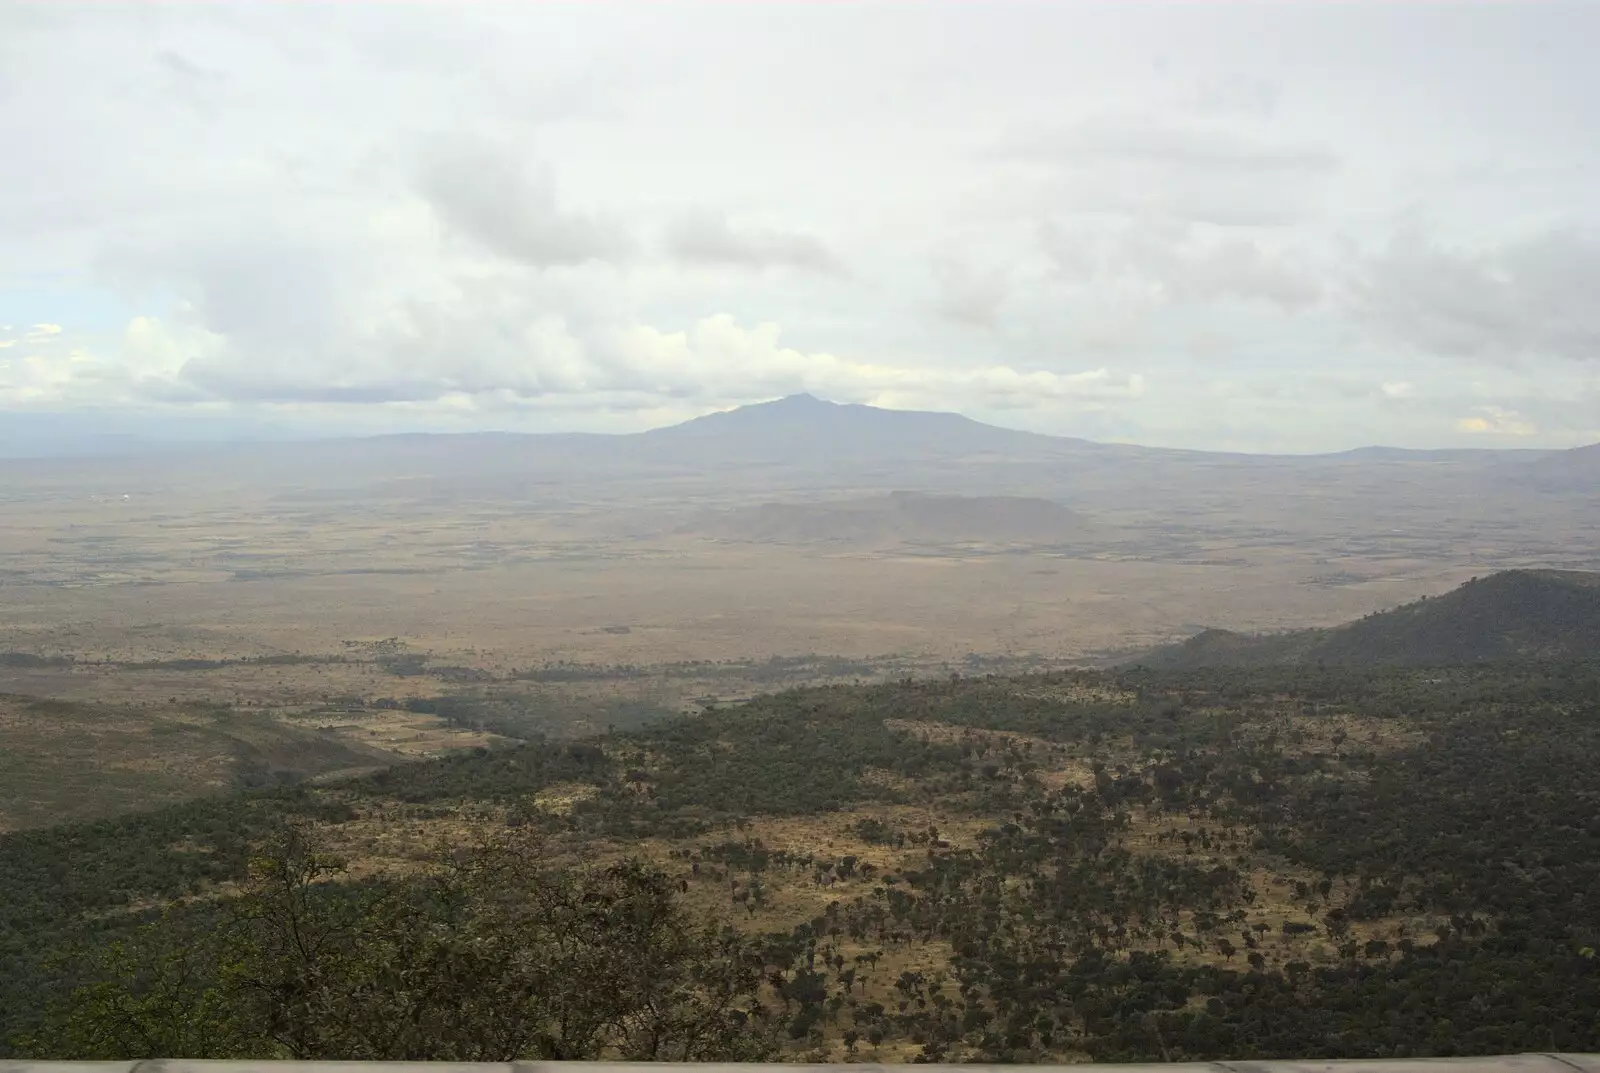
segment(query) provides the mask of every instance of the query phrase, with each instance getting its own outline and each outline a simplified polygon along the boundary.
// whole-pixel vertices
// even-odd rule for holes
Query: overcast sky
[[[376,3],[0,5],[0,409],[13,414],[87,413],[105,426],[371,433],[397,429],[631,430],[796,392],[899,408],[946,409],[1017,428],[1160,445],[1307,452],[1368,444],[1568,447],[1600,436],[1600,4],[1304,1],[1107,3],[585,5]]]

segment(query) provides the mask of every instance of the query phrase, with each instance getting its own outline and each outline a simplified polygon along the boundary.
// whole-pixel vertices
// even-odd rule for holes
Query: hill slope
[[[1305,630],[1278,635],[1252,636],[1224,630],[1207,630],[1184,642],[1150,652],[1135,662],[1151,667],[1183,669],[1211,666],[1258,666],[1312,663],[1352,665],[1435,665],[1535,659],[1580,659],[1600,653],[1600,573],[1514,570],[1470,582],[1441,597],[1425,600],[1329,629]]]
[[[332,773],[384,767],[403,757],[378,745],[318,729],[317,724],[199,704],[112,705],[0,694],[0,784],[7,790],[0,800],[0,832],[88,820],[247,786],[291,782]]]
[[[1559,490],[1587,491],[1595,487],[1595,482],[1600,480],[1600,443],[1553,453],[1538,459],[1529,466],[1524,477],[1541,487]]]
[[[496,1057],[544,1059],[556,1045],[496,1030],[572,1023],[543,1015],[544,981],[585,973],[607,982],[645,976],[674,986],[656,1040],[702,1025],[680,994],[740,1010],[737,1042],[769,1040],[764,1055],[810,1061],[1157,1062],[1595,1050],[1600,1044],[1600,975],[1583,951],[1600,943],[1593,799],[1600,726],[1592,716],[1600,665],[1546,668],[1445,668],[1425,675],[1349,669],[1180,674],[1140,671],[962,678],[795,690],[583,742],[536,741],[397,767],[362,778],[207,799],[99,823],[0,836],[0,1056],[52,1059],[170,1053],[256,1058],[281,1056],[272,1028],[319,1018],[307,1053],[334,1058],[454,1060],[479,1038],[497,1041]],[[345,887],[251,882],[251,861],[305,862],[296,844],[350,861]],[[649,939],[675,914],[726,926],[665,944]],[[712,952],[747,971],[676,972],[681,951]],[[261,942],[261,922],[289,919],[316,943]],[[295,988],[255,987],[253,980],[334,980],[314,1006]],[[84,979],[96,984],[62,1021],[44,1010]]]

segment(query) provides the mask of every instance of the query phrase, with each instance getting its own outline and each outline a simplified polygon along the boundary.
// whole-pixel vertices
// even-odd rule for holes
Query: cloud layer
[[[1600,13],[1580,5],[1147,7],[1098,4],[940,9],[423,6],[318,9],[271,5],[85,8],[15,5],[0,12],[0,139],[17,163],[0,175],[0,408],[272,419],[321,430],[390,428],[628,428],[797,391],[890,406],[948,409],[1043,431],[1225,449],[1330,450],[1367,442],[1572,444],[1600,438],[1600,154],[1585,107],[1600,85],[1582,43],[1600,33]]]

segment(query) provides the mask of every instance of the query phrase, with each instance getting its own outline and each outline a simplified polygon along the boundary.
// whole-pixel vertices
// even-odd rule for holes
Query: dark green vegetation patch
[[[1216,666],[1241,667],[1291,664],[1386,665],[1436,665],[1514,661],[1588,659],[1600,652],[1600,573],[1513,570],[1474,580],[1442,596],[1423,600],[1336,627],[1256,636],[1215,629],[1206,630],[1183,643],[1149,652],[1137,661],[1143,665],[1173,670]]]
[[[746,821],[858,810],[852,827],[868,845],[903,845],[907,832],[871,815],[873,807],[929,804],[984,824],[970,845],[912,832],[926,852],[798,926],[759,935],[734,960],[760,959],[759,1003],[740,1012],[799,1053],[840,1039],[848,1052],[900,1043],[927,1059],[1185,1060],[1263,1057],[1362,1057],[1600,1049],[1600,665],[1574,662],[1416,669],[1299,666],[1175,672],[1147,669],[799,690],[582,742],[537,742],[405,765],[357,780],[205,800],[115,820],[0,838],[0,1004],[11,1036],[39,1025],[48,998],[83,980],[50,960],[76,943],[99,949],[180,898],[178,917],[224,911],[256,845],[290,820],[336,826],[377,807],[433,814],[488,801],[506,809],[507,823],[553,840],[702,838],[701,859],[754,882],[775,869],[821,870],[816,861],[744,841],[735,831]],[[1280,934],[1315,936],[1322,955],[1286,963],[1269,959],[1252,872],[1303,876]],[[948,952],[938,971],[907,970],[895,981],[892,1001],[861,999],[856,972],[918,945]],[[555,786],[586,788],[560,813],[534,807],[534,794]],[[321,1057],[448,1057],[412,1039],[405,1056],[354,1046]],[[1405,923],[1403,938],[1374,938],[1373,921]],[[1086,777],[1064,783],[1043,776],[1080,761]],[[478,994],[464,977],[451,1001]]]

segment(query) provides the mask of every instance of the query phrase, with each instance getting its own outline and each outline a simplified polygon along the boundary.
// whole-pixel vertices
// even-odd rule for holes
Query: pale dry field
[[[801,684],[1099,663],[1216,626],[1251,631],[1333,624],[1449,589],[1470,577],[1516,566],[1600,569],[1600,505],[1580,493],[1549,494],[1431,462],[1381,467],[1217,460],[1145,469],[982,456],[968,464],[865,466],[839,478],[761,463],[716,470],[675,463],[653,477],[633,463],[528,471],[500,445],[459,465],[448,454],[462,444],[425,444],[422,453],[350,441],[324,466],[318,448],[214,459],[193,456],[0,465],[0,691],[23,698],[0,730],[0,747],[16,755],[8,780],[28,779],[0,824],[35,824],[227,788],[248,777],[310,777],[491,742],[485,730],[573,735]],[[467,692],[496,723],[394,709]],[[940,493],[908,512],[894,488]],[[565,663],[583,667],[578,676],[528,678]],[[71,703],[46,719],[27,697]],[[395,656],[427,663],[426,675],[398,670]]]
[[[952,660],[973,653],[1079,659],[1168,641],[1210,624],[1254,631],[1334,623],[1450,588],[1474,574],[1513,565],[1546,565],[1551,554],[1540,542],[1480,538],[1455,548],[1374,542],[1220,533],[1190,540],[1176,553],[1130,529],[1101,549],[960,546],[872,548],[717,542],[669,532],[627,533],[629,518],[433,510],[364,510],[308,519],[260,510],[153,512],[120,503],[10,506],[0,520],[0,650],[128,661],[343,652],[358,644],[391,637],[450,661],[497,669],[554,661],[653,663],[807,654]],[[1580,553],[1582,534],[1569,534],[1561,546]],[[581,542],[570,538],[580,519],[592,532]]]
[[[963,425],[972,443],[907,438],[905,420],[863,410],[872,437],[835,443],[834,409],[816,402],[813,431],[790,444],[755,407],[708,439],[691,423],[657,437],[573,441],[484,437],[389,438],[76,460],[0,461],[0,650],[128,661],[345,652],[388,637],[449,662],[495,670],[562,660],[650,664],[816,654],[945,662],[975,654],[1084,659],[1173,640],[1208,625],[1253,631],[1330,624],[1448,589],[1471,576],[1516,566],[1600,568],[1600,504],[1581,487],[1543,488],[1515,453],[1303,458],[1253,458],[1094,447]]]

